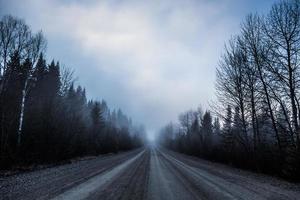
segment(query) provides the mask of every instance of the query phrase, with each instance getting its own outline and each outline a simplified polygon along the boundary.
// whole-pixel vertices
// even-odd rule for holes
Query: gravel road
[[[164,200],[172,199],[176,200],[209,199],[215,200],[238,199],[256,200],[265,199],[273,200],[294,199],[300,199],[300,185],[290,183],[271,177],[257,174],[232,168],[219,164],[206,161],[193,157],[154,147],[149,147],[115,155],[94,158],[56,167],[0,178],[0,199],[11,199],[15,200],[22,199],[64,199],[68,200],[85,199],[118,200],[116,199],[128,200],[132,199]]]

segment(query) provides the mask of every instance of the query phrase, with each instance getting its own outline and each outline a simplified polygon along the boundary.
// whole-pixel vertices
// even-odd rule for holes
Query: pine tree
[[[76,97],[76,93],[74,88],[74,84],[73,82],[70,86],[70,87],[67,94],[67,99],[70,101],[75,99]]]
[[[213,131],[214,135],[215,135],[219,136],[221,133],[221,127],[220,122],[218,117],[216,117],[215,119],[214,117],[213,127]]]
[[[47,84],[46,80],[47,68],[46,61],[44,58],[42,52],[40,55],[33,73],[33,78],[32,82],[33,86],[28,95],[28,101],[30,105],[28,106],[30,106],[29,110],[32,109],[40,109],[35,111],[38,113],[39,113],[43,104],[45,104],[45,103],[47,96]]]
[[[220,139],[221,135],[221,127],[220,122],[218,117],[216,117],[215,119],[214,117],[213,128],[213,143],[216,147],[217,146],[220,144],[221,140],[220,141],[221,137]]]
[[[44,153],[44,151],[41,147],[46,146],[44,141],[46,131],[45,130],[46,127],[45,124],[47,117],[48,112],[45,111],[45,106],[47,98],[47,94],[46,81],[45,77],[47,72],[47,67],[46,62],[42,54],[40,54],[37,63],[33,72],[32,77],[29,83],[32,86],[27,95],[25,110],[24,125],[24,140],[22,145],[26,148],[28,152],[32,152],[32,154],[39,155]]]
[[[224,147],[224,151],[228,153],[229,155],[232,152],[234,143],[234,138],[232,128],[232,113],[231,106],[228,105],[226,112],[226,116],[224,121],[224,125],[222,131],[222,138],[223,142],[222,142]]]
[[[201,122],[201,131],[203,139],[203,153],[207,155],[209,155],[210,151],[211,151],[212,141],[213,132],[212,119],[211,115],[209,111],[206,111],[204,115],[203,116],[203,120]]]
[[[15,151],[17,140],[18,120],[17,116],[20,111],[20,104],[22,97],[22,82],[20,78],[20,68],[21,70],[20,56],[18,52],[15,52],[11,57],[7,65],[7,69],[2,80],[1,85],[3,88],[0,98],[1,98],[0,108],[1,110],[1,139],[0,137],[1,143],[1,156],[7,155],[5,156],[9,159]]]
[[[191,126],[191,132],[188,136],[188,142],[190,146],[190,153],[194,155],[199,155],[200,151],[201,151],[199,147],[199,143],[201,142],[200,137],[200,128],[198,118],[196,117],[193,122]]]
[[[55,64],[54,61],[54,59],[48,67],[47,81],[48,91],[49,98],[55,98],[59,95],[61,82],[60,81],[60,74],[59,63]]]
[[[33,74],[34,78],[35,76],[36,82],[37,83],[42,80],[43,80],[47,70],[46,67],[46,60],[45,60],[43,55],[42,52],[39,56],[35,69]]]
[[[100,103],[99,102],[95,102],[91,111],[91,115],[92,123],[95,128],[99,128],[104,124],[104,120],[102,116],[102,111],[100,105]]]
[[[238,140],[243,144],[247,143],[246,142],[246,139],[244,135],[242,135],[243,133],[242,126],[242,122],[240,112],[240,110],[238,106],[235,107],[235,108],[233,120],[232,127],[232,131],[234,143],[235,143],[236,140]]]
[[[203,119],[201,123],[201,127],[207,136],[208,136],[212,135],[213,131],[212,123],[212,119],[211,115],[209,111],[206,111],[203,117]]]
[[[103,132],[104,124],[104,119],[103,119],[101,107],[99,102],[96,102],[92,104],[92,108],[90,114],[91,115],[92,125],[90,129],[91,134],[90,135],[90,142],[96,154],[97,154],[104,151],[103,148],[104,148],[103,144],[109,141],[104,141],[106,137]]]

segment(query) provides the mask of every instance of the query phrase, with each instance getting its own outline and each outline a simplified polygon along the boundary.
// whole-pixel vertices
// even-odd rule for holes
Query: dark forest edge
[[[86,90],[80,86],[75,87],[73,73],[69,68],[62,68],[58,61],[47,64],[45,58],[46,40],[41,32],[33,33],[23,20],[10,16],[3,16],[0,22],[0,118],[0,169],[10,169],[17,166],[28,166],[34,164],[56,163],[76,157],[109,153],[129,150],[142,146],[145,132],[142,125],[137,126],[120,110],[110,110],[104,100],[100,101],[86,100]]]
[[[225,163],[238,167],[278,176],[294,181],[300,181],[300,67],[300,0],[285,0],[274,4],[268,14],[264,16],[253,14],[248,15],[241,25],[241,32],[230,40],[226,47],[217,69],[216,89],[218,100],[211,104],[211,111],[204,112],[200,109],[188,111],[179,115],[179,123],[170,123],[161,130],[160,143],[173,150],[211,160]]]

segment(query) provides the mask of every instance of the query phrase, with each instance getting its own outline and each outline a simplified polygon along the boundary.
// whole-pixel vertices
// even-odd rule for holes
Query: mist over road
[[[146,148],[120,154],[100,157],[42,170],[1,178],[0,183],[0,199],[68,199],[72,200],[81,199],[123,199],[127,200],[132,199],[142,199],[157,200],[172,199],[176,200],[209,199],[247,199],[251,200],[268,199],[272,200],[285,199],[300,199],[300,186],[273,178],[231,168],[220,164],[213,163],[196,158],[154,147],[148,147]]]

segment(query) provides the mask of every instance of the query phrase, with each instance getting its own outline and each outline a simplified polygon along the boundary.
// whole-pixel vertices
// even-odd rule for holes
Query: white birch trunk
[[[17,145],[20,146],[21,142],[23,126],[24,112],[26,96],[26,90],[28,83],[28,77],[25,82],[24,87],[22,91],[22,97],[20,113],[19,120],[19,125],[17,139]]]

